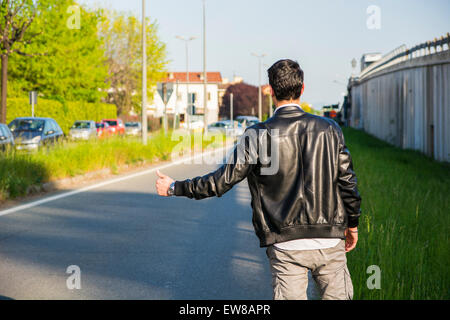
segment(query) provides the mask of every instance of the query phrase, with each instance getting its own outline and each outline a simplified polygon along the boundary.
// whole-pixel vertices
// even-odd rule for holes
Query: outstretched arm
[[[158,171],[157,173],[159,177],[156,183],[158,194],[162,196],[169,196],[168,191],[172,183],[174,183],[174,195],[179,196],[184,196],[189,198],[202,199],[215,196],[219,197],[231,189],[236,184],[245,179],[252,169],[255,162],[255,152],[243,142],[237,145],[234,150],[232,155],[227,159],[226,163],[216,170],[203,176],[181,181],[176,181]]]

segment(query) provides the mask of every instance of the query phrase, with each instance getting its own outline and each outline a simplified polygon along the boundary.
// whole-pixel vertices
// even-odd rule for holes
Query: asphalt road
[[[235,187],[221,198],[214,198],[198,201],[182,198],[163,198],[156,195],[155,187],[156,173],[147,173],[80,193],[0,216],[0,299],[268,299],[272,298],[270,266],[264,249],[260,248],[251,223],[250,195],[245,181]],[[215,165],[179,164],[161,170],[176,179],[183,179],[204,174],[214,169]],[[81,289],[68,289],[66,282],[70,274],[65,272],[70,265],[79,266]]]

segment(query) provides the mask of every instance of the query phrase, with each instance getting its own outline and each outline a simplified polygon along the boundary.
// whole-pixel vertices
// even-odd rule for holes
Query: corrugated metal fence
[[[362,129],[371,134],[390,143],[403,148],[418,150],[440,161],[450,162],[450,50],[445,49],[443,45],[441,51],[418,56],[413,56],[414,51],[408,50],[403,54],[393,57],[388,55],[369,70],[363,70],[361,77],[350,81],[349,88],[351,99],[351,106],[349,118],[349,124],[353,127]]]

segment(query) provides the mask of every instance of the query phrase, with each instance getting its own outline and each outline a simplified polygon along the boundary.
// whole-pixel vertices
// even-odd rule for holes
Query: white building
[[[189,87],[189,94],[195,114],[191,117],[191,121],[203,121],[204,115],[203,80],[203,72],[189,72],[189,84],[187,80],[186,72],[169,72],[166,79],[160,81],[165,82],[173,83],[173,92],[166,106],[168,114],[179,113],[181,123],[185,122],[187,118],[188,97],[187,92]],[[222,82],[222,78],[220,72],[207,72],[207,114],[208,116],[207,123],[218,121],[219,105],[219,86]],[[155,87],[155,91],[153,104],[148,107],[148,114],[157,117],[162,117],[165,109],[164,103],[161,97],[158,93]]]

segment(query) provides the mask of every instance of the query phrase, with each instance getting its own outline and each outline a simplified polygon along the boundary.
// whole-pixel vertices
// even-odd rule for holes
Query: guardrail
[[[403,45],[397,48],[385,55],[379,60],[370,65],[361,72],[359,79],[362,79],[375,72],[383,69],[390,66],[401,62],[419,57],[425,56],[439,52],[449,50],[450,46],[450,35],[448,32],[445,37],[443,36],[438,39],[436,38],[432,41],[428,41],[421,44],[417,45],[410,49]]]

